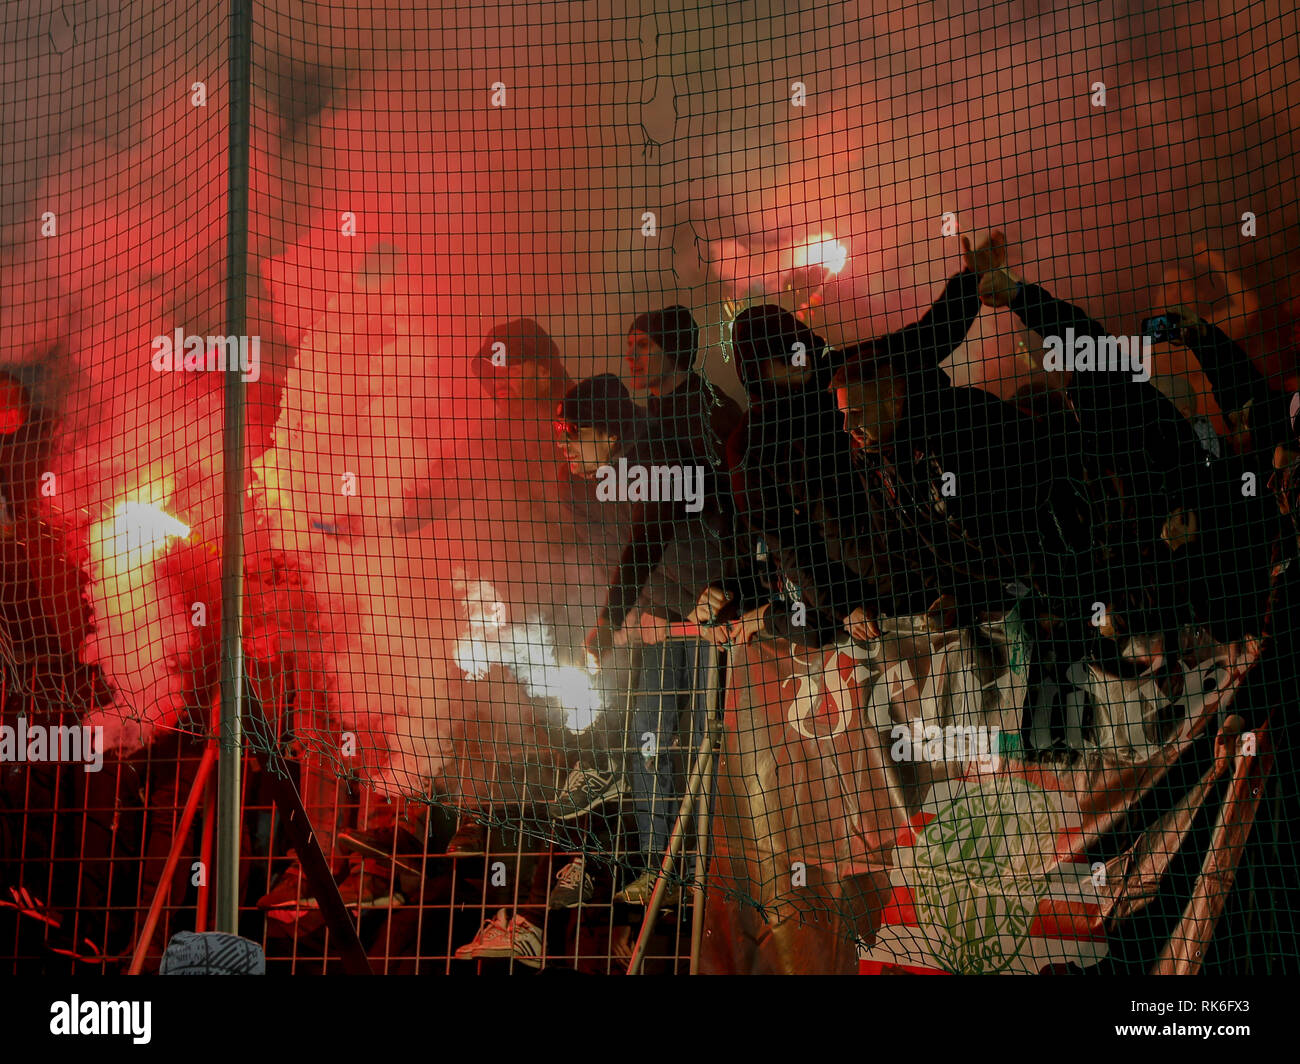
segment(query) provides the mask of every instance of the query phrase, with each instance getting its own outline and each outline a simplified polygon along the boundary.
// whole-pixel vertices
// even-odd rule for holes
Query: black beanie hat
[[[641,314],[632,323],[629,330],[643,332],[663,350],[665,355],[676,370],[689,369],[693,365],[698,345],[698,327],[689,309],[681,305],[675,305],[664,309]]]
[[[603,374],[583,380],[571,387],[556,407],[556,423],[566,429],[593,428],[624,440],[632,436],[640,418],[640,410],[617,375]]]
[[[773,303],[747,308],[737,316],[732,326],[731,341],[741,382],[751,394],[761,389],[761,375],[758,371],[759,364],[779,358],[791,358],[796,352],[795,344],[803,344],[808,367],[814,366],[827,343],[788,311]]]

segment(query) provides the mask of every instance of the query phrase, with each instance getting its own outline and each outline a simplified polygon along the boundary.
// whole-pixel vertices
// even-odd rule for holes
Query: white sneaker
[[[503,907],[492,920],[486,921],[473,941],[455,951],[455,959],[513,958],[530,967],[541,967],[543,951],[542,930],[524,917],[518,914],[511,921]]]

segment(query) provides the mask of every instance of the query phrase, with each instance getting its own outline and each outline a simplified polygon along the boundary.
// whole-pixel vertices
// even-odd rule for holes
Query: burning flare
[[[452,586],[463,593],[462,604],[468,618],[467,631],[457,642],[454,652],[456,664],[470,681],[482,679],[493,665],[499,665],[517,679],[531,698],[557,700],[565,709],[565,727],[579,734],[589,728],[603,708],[603,699],[591,676],[579,666],[561,664],[550,626],[535,617],[526,617],[522,624],[507,621],[507,607],[497,596],[494,586],[488,581],[466,581],[460,573]]]
[[[191,532],[189,527],[154,504],[138,501],[127,501],[119,504],[114,511],[112,519],[105,531],[112,544],[112,549],[106,552],[116,558],[127,559],[140,554],[151,554],[164,545],[168,537],[184,538]]]

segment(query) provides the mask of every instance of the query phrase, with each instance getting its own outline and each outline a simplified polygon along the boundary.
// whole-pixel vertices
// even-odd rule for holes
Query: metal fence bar
[[[244,437],[245,433],[244,385],[238,359],[226,369],[224,385],[223,474],[223,523],[221,577],[221,743],[218,767],[218,806],[216,930],[231,934],[238,934],[238,896],[240,851],[243,666],[242,646]],[[230,29],[230,111],[228,175],[227,308],[228,336],[240,338],[245,336],[249,207],[249,155],[250,145],[252,0],[231,0]]]

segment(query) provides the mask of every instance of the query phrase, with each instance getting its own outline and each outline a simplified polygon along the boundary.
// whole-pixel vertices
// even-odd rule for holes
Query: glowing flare
[[[796,249],[794,264],[796,268],[822,266],[830,277],[839,273],[847,263],[848,249],[828,232],[811,237],[803,247]]]
[[[565,724],[571,732],[580,733],[590,727],[604,707],[601,693],[585,670],[575,665],[562,665],[550,628],[536,619],[526,619],[524,623],[506,623],[507,606],[495,598],[495,589],[486,581],[457,581],[466,593],[461,603],[469,621],[467,629],[455,646],[453,656],[457,666],[471,682],[483,679],[493,665],[500,665],[521,683],[530,697],[557,700],[566,709]]]
[[[120,559],[138,554],[152,554],[171,537],[182,538],[189,535],[190,528],[154,504],[133,501],[120,503],[116,508],[108,528],[106,538],[112,543],[112,549],[105,553]]]
[[[575,735],[584,733],[594,722],[599,710],[585,709],[571,709],[565,713],[565,728]]]
[[[483,643],[469,639],[462,639],[457,645],[454,653],[456,664],[466,675],[470,680],[479,680],[486,676],[492,662],[488,649]]]
[[[595,713],[600,707],[600,695],[593,685],[592,678],[581,668],[574,666],[563,666],[555,669],[547,684],[553,696],[569,709],[580,713],[589,714],[593,719]]]

